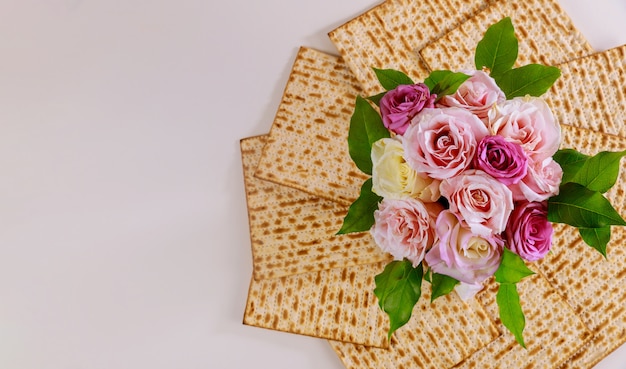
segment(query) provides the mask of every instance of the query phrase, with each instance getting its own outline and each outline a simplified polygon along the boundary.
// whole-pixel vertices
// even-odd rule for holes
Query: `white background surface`
[[[268,132],[298,46],[303,45],[334,53],[326,33],[376,4],[371,0],[230,0],[0,0],[0,369],[263,368],[342,368],[340,362],[325,341],[241,325],[251,268],[250,248],[238,139]],[[563,6],[597,50],[625,44],[626,4],[622,1],[561,0]],[[626,353],[625,347],[597,366],[604,369],[624,368]]]

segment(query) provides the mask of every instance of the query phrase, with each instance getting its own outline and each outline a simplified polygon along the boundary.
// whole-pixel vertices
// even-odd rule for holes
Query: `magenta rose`
[[[547,218],[547,204],[544,202],[525,202],[518,203],[511,215],[509,221],[505,234],[508,248],[517,254],[523,259],[527,261],[536,261],[542,259],[549,251],[551,247],[553,230],[552,225]]]
[[[550,109],[543,99],[530,97],[517,97],[504,103],[498,107],[497,112],[490,120],[489,125],[492,134],[504,136],[508,141],[515,142],[522,146],[530,158],[536,162],[552,156],[558,149],[561,139],[561,130]]]
[[[396,260],[409,259],[415,267],[422,261],[427,250],[430,249],[435,240],[434,222],[438,214],[443,208],[437,202],[426,205],[419,200],[409,198],[404,200],[385,199],[379,204],[379,208],[374,212],[375,224],[370,231],[377,245],[384,251],[390,253]]]
[[[472,71],[465,74],[471,74],[470,78],[460,85],[454,94],[445,96],[438,102],[437,106],[453,107],[457,107],[465,109],[476,115],[485,122],[487,122],[489,111],[499,104],[503,103],[506,99],[505,95],[497,85],[494,79],[490,77],[487,73],[480,71]]]
[[[496,135],[497,136],[486,136],[479,142],[476,155],[474,161],[475,168],[482,170],[504,184],[509,185],[519,182],[527,174],[527,158],[525,152],[519,144],[512,142],[508,142],[504,137]]]
[[[513,196],[514,201],[543,201],[553,196],[558,195],[563,172],[559,164],[550,157],[537,162],[529,160],[527,173],[525,177],[517,183],[510,186]]]
[[[431,269],[436,273],[447,275],[467,284],[474,285],[482,282],[494,274],[499,266],[502,253],[503,241],[498,236],[482,237],[472,233],[469,229],[464,227],[458,217],[448,210],[443,210],[436,221],[436,232],[437,240],[430,251],[426,254],[425,259]]]
[[[445,108],[443,109],[425,109],[416,117],[411,125],[407,130],[403,141],[405,153],[405,158],[408,164],[419,173],[426,173],[429,177],[437,179],[444,179],[452,177],[467,169],[471,164],[476,151],[477,142],[487,135],[488,131],[484,123],[476,116],[465,110],[457,108]]]
[[[403,135],[408,127],[411,121],[423,108],[433,108],[436,95],[431,95],[428,87],[422,83],[412,85],[400,85],[394,89],[387,92],[380,101],[380,110],[384,126],[391,131],[397,134]]]
[[[508,187],[481,170],[467,170],[459,175],[443,181],[440,186],[441,195],[448,199],[450,211],[461,218],[464,225],[468,226],[473,233],[485,237],[500,233],[504,230],[513,207],[512,194]]]

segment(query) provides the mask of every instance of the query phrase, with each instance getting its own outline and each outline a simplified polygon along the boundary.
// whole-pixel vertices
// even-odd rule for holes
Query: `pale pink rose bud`
[[[422,83],[412,85],[400,85],[394,89],[387,92],[380,101],[380,110],[384,126],[389,130],[397,134],[403,135],[408,127],[412,119],[424,108],[432,108],[437,95],[431,95],[428,87]]]
[[[508,141],[519,143],[532,160],[539,161],[552,156],[558,150],[561,140],[561,130],[550,109],[543,99],[532,97],[518,97],[503,103],[497,107],[497,113],[493,115],[489,123],[491,134],[504,136]]]
[[[419,200],[409,198],[400,200],[390,199],[385,199],[379,204],[379,208],[374,213],[375,224],[370,231],[376,243],[384,252],[389,252],[397,261],[406,258],[412,262],[413,266],[417,266],[422,261],[427,250],[431,248],[435,240],[434,223],[437,215],[443,208],[438,204],[433,203],[427,207]]]
[[[497,136],[486,136],[479,142],[476,155],[474,161],[474,167],[484,171],[505,185],[510,185],[518,182],[527,174],[527,158],[525,152],[519,144],[506,141],[504,137],[495,135]]]
[[[457,294],[461,299],[461,300],[466,301],[474,297],[477,293],[481,291],[484,287],[481,283],[470,284],[462,282],[457,284],[454,289]]]
[[[542,259],[549,251],[551,247],[553,230],[552,225],[547,218],[547,204],[544,202],[525,202],[517,204],[510,217],[505,233],[508,248],[517,254],[523,259],[527,261],[536,261]]]
[[[464,283],[472,285],[479,284],[494,274],[499,266],[502,253],[503,242],[498,236],[482,237],[472,233],[469,229],[464,227],[458,217],[448,210],[443,210],[436,221],[436,232],[437,240],[430,251],[426,254],[425,259],[429,267],[436,273],[447,275]]]
[[[446,108],[442,109],[425,109],[419,114],[405,133],[403,141],[405,152],[405,157],[409,165],[420,173],[426,173],[429,177],[437,179],[445,179],[455,176],[470,166],[476,151],[477,143],[488,134],[488,130],[482,121],[468,111],[457,108]]]
[[[519,182],[510,186],[513,196],[514,201],[544,201],[551,197],[559,194],[559,188],[563,174],[562,169],[559,164],[550,157],[537,162],[529,160],[527,173],[525,177]]]
[[[510,214],[513,209],[513,203],[512,194],[508,187],[481,170],[468,170],[455,177],[442,181],[440,188],[441,193],[449,202],[449,210],[463,220],[463,224],[469,227],[473,233],[485,237],[504,231]]]
[[[487,73],[480,71],[464,72],[466,74],[471,74],[470,78],[460,85],[456,92],[451,95],[443,96],[436,106],[449,107],[459,107],[467,110],[479,117],[482,121],[487,122],[489,111],[506,100],[506,96],[497,85],[494,79],[490,77]]]

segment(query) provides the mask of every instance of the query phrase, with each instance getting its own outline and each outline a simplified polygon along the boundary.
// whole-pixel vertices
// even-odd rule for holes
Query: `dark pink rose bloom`
[[[505,185],[509,185],[517,183],[526,176],[528,163],[527,157],[522,147],[518,143],[506,141],[504,137],[497,135],[484,137],[479,143],[476,154],[474,166],[478,169],[480,169],[492,176]]]
[[[380,110],[384,126],[392,132],[403,135],[408,127],[411,121],[423,108],[433,108],[436,95],[431,95],[428,87],[422,83],[411,85],[401,85],[394,89],[387,92],[380,101]]]
[[[551,247],[553,230],[552,225],[547,218],[547,204],[544,202],[525,202],[521,203],[517,203],[515,208],[510,217],[505,233],[508,248],[517,254],[523,259],[527,261],[536,261],[542,259],[549,251]]]

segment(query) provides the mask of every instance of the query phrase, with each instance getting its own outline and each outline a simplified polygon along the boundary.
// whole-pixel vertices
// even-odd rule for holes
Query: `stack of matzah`
[[[356,95],[370,96],[381,91],[371,67],[402,69],[415,80],[423,80],[432,69],[472,69],[474,47],[489,25],[510,15],[521,43],[518,64],[539,63],[561,67],[562,76],[545,96],[563,127],[563,146],[591,154],[604,150],[626,150],[626,110],[626,46],[595,54],[555,0],[496,1],[492,0],[389,0],[329,33],[342,58],[302,47],[297,56],[271,131],[267,136],[245,139],[241,142],[254,268],[244,319],[245,324],[328,339],[347,368],[590,368],[626,340],[626,251],[620,247],[626,242],[626,232],[614,228],[607,259],[581,242],[575,229],[556,225],[553,251],[543,260],[531,266],[538,274],[524,280],[519,287],[527,322],[525,333],[527,349],[521,347],[499,321],[493,283],[470,302],[463,302],[453,293],[430,304],[428,282],[409,322],[387,342],[388,318],[379,308],[373,292],[374,278],[391,258],[379,250],[368,233],[335,236],[350,203],[357,197],[364,178],[348,155],[347,133]],[[626,171],[622,170],[617,184],[607,195],[625,217]]]

